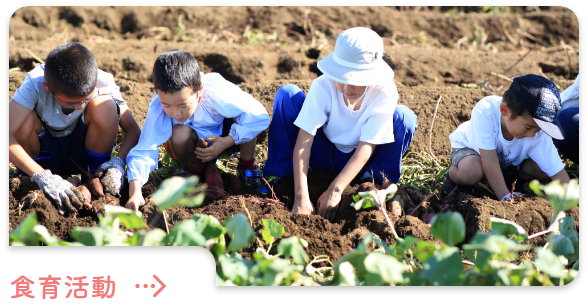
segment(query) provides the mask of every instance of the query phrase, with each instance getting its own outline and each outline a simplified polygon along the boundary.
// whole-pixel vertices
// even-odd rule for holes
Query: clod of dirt
[[[488,232],[490,231],[489,225],[490,217],[502,218],[519,224],[529,235],[546,230],[549,226],[553,217],[554,213],[552,206],[547,200],[537,196],[525,196],[520,198],[514,203],[498,201],[487,198],[468,198],[455,205],[456,210],[463,215],[466,226],[466,241],[472,238],[477,231]],[[574,207],[565,214],[574,218],[575,229],[579,234],[579,207]],[[543,246],[546,242],[546,235],[543,235],[533,239],[528,243],[538,246]]]

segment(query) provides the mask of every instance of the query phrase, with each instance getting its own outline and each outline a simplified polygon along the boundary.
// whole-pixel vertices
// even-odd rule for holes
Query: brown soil
[[[482,97],[493,94],[500,95],[510,83],[492,73],[503,74],[508,77],[531,73],[543,73],[562,89],[572,84],[579,70],[579,58],[576,52],[569,56],[558,46],[563,43],[579,49],[579,26],[575,14],[560,7],[542,8],[542,12],[529,12],[520,7],[512,7],[518,14],[483,14],[480,7],[431,7],[430,12],[391,7],[25,7],[16,11],[10,20],[9,66],[9,99],[20,85],[26,74],[38,64],[35,57],[42,59],[55,47],[67,41],[78,41],[92,50],[101,69],[112,73],[138,123],[142,127],[153,92],[151,66],[162,51],[179,48],[190,52],[197,58],[203,72],[217,72],[261,101],[271,115],[274,94],[281,85],[294,83],[307,92],[313,79],[320,75],[315,63],[332,52],[336,37],[340,30],[356,26],[369,26],[384,38],[386,52],[392,56],[386,61],[394,70],[401,104],[407,105],[418,117],[419,127],[408,151],[428,151],[429,131],[437,99],[442,96],[433,127],[431,149],[441,164],[446,165],[450,148],[448,136],[459,124],[468,120],[472,108]],[[261,232],[263,218],[276,220],[286,227],[286,237],[296,235],[309,241],[308,255],[328,255],[334,261],[356,246],[368,231],[393,245],[392,233],[377,208],[358,212],[347,205],[353,194],[372,187],[353,182],[346,190],[344,199],[335,221],[331,223],[317,215],[303,216],[291,214],[288,209],[293,200],[292,177],[285,177],[275,191],[282,205],[275,205],[267,199],[256,197],[251,189],[214,201],[208,200],[199,208],[173,208],[166,212],[169,226],[196,213],[209,214],[221,220],[244,210],[238,198],[242,195],[256,231]],[[434,199],[428,209],[418,211],[415,217],[389,215],[400,237],[412,235],[424,240],[433,240],[425,222],[435,213],[452,210],[462,213],[466,222],[468,240],[477,230],[488,231],[488,218],[494,216],[517,222],[531,234],[546,229],[553,213],[547,201],[536,197],[525,198],[514,204],[501,203],[487,198],[466,198],[454,203],[445,203],[443,199]],[[69,234],[74,226],[95,226],[98,219],[94,211],[80,211],[76,218],[60,216],[56,210],[26,177],[9,180],[9,230],[13,229],[31,212],[36,212],[41,223],[61,239],[70,240]],[[158,184],[151,182],[143,188],[148,203],[142,208],[145,220],[154,227],[166,228],[149,196]],[[315,202],[334,177],[332,173],[309,171],[311,201]],[[268,41],[262,44],[247,44],[242,32],[257,28],[266,33],[276,33],[279,43]],[[99,211],[104,204],[118,205],[126,202],[129,192],[123,189],[122,198],[94,198],[92,203]],[[180,14],[189,39],[172,35]],[[404,203],[404,214],[409,214],[419,201],[409,197]],[[578,208],[571,211],[578,231]],[[540,236],[531,243],[541,246],[545,238]],[[268,147],[264,132],[257,141]],[[255,242],[244,254],[252,253],[257,246]],[[201,33],[198,40],[193,33]],[[457,11],[469,13],[450,14]]]

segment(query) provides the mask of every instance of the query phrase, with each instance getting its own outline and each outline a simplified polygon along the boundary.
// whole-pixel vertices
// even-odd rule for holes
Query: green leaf
[[[566,256],[575,254],[575,250],[572,242],[570,238],[563,235],[555,235],[551,234],[553,235],[549,235],[548,240],[552,244],[551,246],[552,250],[555,255],[561,255]]]
[[[246,286],[248,281],[248,276],[249,270],[245,260],[227,256],[222,254],[218,259],[217,273],[221,272],[221,278],[231,280],[234,284],[242,286]]]
[[[532,180],[529,184],[529,188],[537,195],[541,197],[546,198],[546,196],[542,191],[544,187],[540,183],[538,180]]]
[[[492,254],[503,255],[509,252],[526,250],[531,247],[527,245],[518,244],[517,242],[507,238],[507,237],[500,235],[490,235],[479,232],[472,238],[469,244],[463,245],[462,248],[464,250],[483,250]]]
[[[566,211],[579,204],[579,187],[577,179],[573,179],[567,184],[561,184],[557,181],[553,181],[550,183],[544,186],[544,190],[552,206],[556,212],[562,211]]]
[[[352,264],[347,261],[345,261],[335,266],[335,273],[337,281],[337,285],[342,286],[355,286],[359,284],[359,280],[355,274],[355,270]]]
[[[437,286],[459,285],[461,280],[461,275],[464,270],[461,257],[459,254],[459,249],[455,247],[446,247],[440,251],[423,263],[423,271],[417,276],[421,279],[426,280],[429,284]]]
[[[162,211],[176,204],[176,202],[188,193],[193,192],[195,188],[194,187],[198,182],[198,176],[192,176],[187,178],[176,176],[170,178],[163,181],[160,186],[152,195],[152,200],[157,204],[159,209]]]
[[[427,260],[434,255],[434,254],[437,249],[437,245],[432,242],[426,241],[418,241],[415,247],[414,253],[415,257],[420,261],[423,262]]]
[[[294,236],[292,237],[282,239],[278,245],[278,252],[284,255],[285,258],[288,259],[293,258],[294,263],[302,265],[306,264],[309,259],[308,256],[304,250],[304,247],[308,247],[308,242],[305,240]]]
[[[104,239],[106,235],[106,230],[102,228],[98,227],[75,227],[71,233],[72,238],[78,242],[79,242],[86,246],[102,246],[104,243]]]
[[[196,225],[197,231],[203,235],[205,239],[214,239],[218,238],[223,235],[226,230],[215,217],[207,215],[197,214],[192,215],[192,219],[196,221]]]
[[[227,230],[227,233],[231,239],[231,242],[229,243],[228,250],[230,252],[236,251],[240,249],[248,247],[250,243],[255,240],[255,234],[249,223],[247,218],[243,213],[239,213],[225,220],[223,223]]]
[[[146,234],[143,230],[139,236],[137,232],[133,237],[138,236],[137,242],[133,245],[142,246],[159,246],[163,244],[163,241],[167,235],[166,232],[158,228],[146,232]]]
[[[163,242],[165,245],[180,246],[204,246],[206,241],[203,235],[197,231],[197,225],[195,220],[191,219],[187,219],[176,223],[174,225],[168,234],[164,237]]]
[[[380,253],[372,252],[365,259],[364,264],[367,272],[368,272],[365,278],[367,285],[396,284],[404,282],[403,273],[405,269],[403,264],[393,257],[393,256]]]
[[[465,237],[465,223],[460,213],[454,212],[448,212],[441,214],[437,214],[432,218],[430,231],[433,236],[442,240],[449,246],[453,246],[463,241]]]
[[[533,249],[537,255],[537,257],[534,262],[536,267],[543,272],[547,273],[550,277],[554,277],[558,278],[567,276],[564,266],[558,256],[548,249],[538,248]]]
[[[578,236],[575,230],[574,219],[573,217],[565,217],[559,221],[559,226],[558,226],[560,234],[568,237],[571,241],[574,248],[574,254],[566,257],[570,260],[575,261],[579,259],[579,241]]]
[[[132,229],[148,227],[144,221],[141,213],[137,211],[131,210],[120,206],[104,205],[104,211],[105,209],[104,218],[105,222],[110,222],[116,218],[118,218],[123,225],[128,229]]]
[[[262,236],[264,240],[268,245],[272,243],[276,239],[281,237],[284,235],[285,231],[284,227],[276,221],[267,219],[262,219],[262,221],[264,228],[262,231]]]
[[[348,263],[354,271],[353,270],[353,275],[364,276],[366,273],[366,269],[364,265],[364,261],[367,255],[367,247],[371,242],[373,237],[369,232],[359,244],[356,249],[343,256],[335,265],[333,268],[335,272],[334,278],[333,280],[335,284],[342,284],[353,285],[350,283],[350,273],[346,267],[340,267],[344,264]],[[353,284],[359,284],[357,282]]]
[[[528,239],[528,236],[525,230],[519,225],[514,222],[508,220],[491,217],[490,220],[490,228],[493,233],[506,236],[516,235],[520,242]]]
[[[216,275],[216,286],[223,286],[225,285],[225,281],[217,274]]]
[[[40,240],[47,246],[58,246],[59,244],[59,240],[56,236],[52,235],[48,232],[47,228],[41,225],[37,224],[38,225],[35,225],[33,229],[35,233],[39,236]]]
[[[38,241],[36,233],[35,234],[34,228],[38,223],[35,211],[30,214],[21,222],[19,226],[12,231],[9,236],[10,245],[17,245],[14,243],[18,242],[22,243],[26,245],[38,246]]]
[[[210,246],[209,251],[211,252],[215,259],[215,261],[218,261],[221,256],[226,253],[226,249],[225,246],[219,243],[215,243]]]

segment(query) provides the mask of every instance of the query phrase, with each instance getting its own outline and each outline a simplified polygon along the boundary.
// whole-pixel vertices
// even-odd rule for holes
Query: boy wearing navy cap
[[[479,101],[473,109],[470,120],[460,125],[449,137],[451,144],[450,162],[452,165],[446,176],[446,191],[450,194],[456,189],[461,192],[465,192],[486,177],[497,198],[506,201],[512,196],[504,178],[516,178],[521,180],[546,179],[558,180],[562,183],[568,183],[570,179],[551,139],[564,139],[563,131],[557,117],[561,109],[560,95],[553,83],[544,77],[531,74],[514,78],[512,84],[502,97],[496,96],[488,96]]]

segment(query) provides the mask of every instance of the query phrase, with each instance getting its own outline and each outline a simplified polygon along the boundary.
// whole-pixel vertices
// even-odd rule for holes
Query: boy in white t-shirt
[[[446,176],[446,191],[452,195],[456,191],[465,192],[486,177],[498,199],[507,200],[511,197],[511,192],[505,181],[505,178],[524,180],[538,179],[543,180],[550,178],[567,184],[570,179],[551,139],[564,139],[561,125],[556,118],[561,108],[560,96],[554,84],[544,77],[531,74],[514,78],[512,84],[502,97],[488,96],[479,101],[473,109],[470,120],[460,125],[449,137],[452,149],[450,155],[451,167]]]
[[[292,213],[311,214],[315,209],[309,199],[307,177],[308,168],[331,171],[340,173],[319,199],[317,205],[319,214],[330,219],[335,217],[342,193],[353,179],[373,176],[375,181],[382,183],[384,174],[390,181],[397,183],[400,176],[401,157],[406,151],[417,128],[417,120],[413,112],[405,106],[397,105],[398,93],[393,80],[393,71],[383,59],[384,52],[382,39],[372,30],[365,28],[354,28],[344,31],[338,36],[334,52],[317,63],[323,75],[313,81],[307,96],[295,85],[287,85],[280,88],[274,98],[273,116],[268,135],[268,156],[263,175],[281,177],[293,172],[295,183],[295,200]]]
[[[61,214],[74,215],[84,202],[84,198],[64,176],[74,174],[81,174],[78,166],[100,177],[105,192],[119,197],[124,181],[126,155],[139,139],[140,129],[121,94],[112,74],[99,70],[95,57],[89,49],[78,43],[67,43],[57,47],[48,54],[45,63],[28,72],[26,77],[9,102],[9,161],[32,179],[53,203]],[[119,125],[125,133],[117,155],[111,158],[111,153],[115,144]],[[82,174],[82,183],[88,178]]]
[[[197,174],[204,172],[204,179],[208,186],[207,196],[214,198],[225,195],[222,177],[214,162],[221,153],[226,152],[233,154],[240,152],[238,172],[245,185],[259,185],[262,174],[255,164],[255,148],[257,136],[269,126],[270,118],[264,106],[250,95],[217,73],[202,74],[196,59],[188,52],[177,49],[163,52],[155,61],[153,69],[155,93],[149,107],[138,144],[129,153],[127,157],[129,187],[129,199],[125,207],[136,210],[145,202],[141,192],[142,185],[146,183],[150,173],[158,166],[158,146],[163,144],[170,157],[179,161],[186,172]]]

